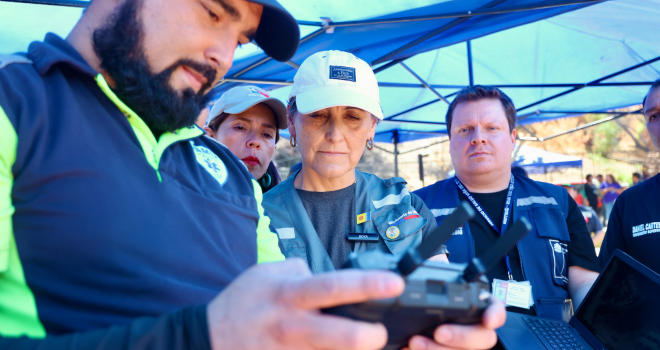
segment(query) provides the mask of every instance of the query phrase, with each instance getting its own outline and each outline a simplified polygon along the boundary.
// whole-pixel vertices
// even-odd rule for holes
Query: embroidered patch
[[[412,210],[405,213],[395,220],[393,221],[388,221],[389,226],[396,226],[403,222],[407,220],[416,218],[420,218],[419,214],[416,211]]]
[[[553,253],[553,276],[554,278],[563,280],[566,284],[568,282],[567,273],[567,265],[566,256],[568,252],[567,244],[553,239],[549,239],[548,242],[552,249]]]
[[[334,66],[330,65],[330,74],[329,78],[332,79],[356,82],[356,73],[355,68],[351,67],[339,66]]]
[[[399,236],[400,232],[400,230],[395,226],[390,226],[386,231],[386,236],[390,239],[395,239]]]
[[[211,174],[219,183],[222,187],[226,183],[228,175],[227,168],[223,162],[217,155],[207,148],[203,146],[196,146],[194,142],[190,141],[194,151],[197,160],[199,164]]]
[[[632,237],[635,238],[641,236],[660,232],[660,222],[652,222],[650,223],[637,225],[632,227]]]

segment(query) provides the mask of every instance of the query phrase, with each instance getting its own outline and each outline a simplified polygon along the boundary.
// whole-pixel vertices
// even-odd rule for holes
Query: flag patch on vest
[[[211,174],[219,183],[222,187],[226,183],[228,175],[228,172],[226,167],[222,160],[214,153],[209,149],[203,146],[196,146],[193,141],[190,141],[194,151],[197,160],[199,164]]]
[[[357,215],[357,224],[361,224],[371,220],[371,216],[370,212],[365,212],[367,213],[364,213]]]
[[[376,201],[372,201],[376,209],[382,208],[383,207],[387,205],[396,205],[400,203],[402,199],[406,196],[410,196],[408,190],[404,187],[400,193],[398,195],[392,194],[387,195],[386,197],[380,200]]]

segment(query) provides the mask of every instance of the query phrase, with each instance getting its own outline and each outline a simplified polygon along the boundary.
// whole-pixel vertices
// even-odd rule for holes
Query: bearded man
[[[254,41],[270,56],[281,61],[290,60],[300,42],[297,22],[274,0],[93,0],[66,40],[49,33],[43,42],[33,42],[25,54],[0,56],[0,349],[375,349],[384,346],[388,334],[382,325],[322,315],[319,308],[399,295],[404,283],[396,274],[351,271],[314,277],[301,260],[252,265],[282,260],[277,237],[269,229],[269,220],[263,213],[260,188],[241,162],[227,148],[206,137],[194,123],[209,91],[229,70],[236,46]],[[494,342],[494,328],[503,323],[504,311],[496,306],[487,312],[482,326],[441,326],[436,338],[448,346],[485,348]]]

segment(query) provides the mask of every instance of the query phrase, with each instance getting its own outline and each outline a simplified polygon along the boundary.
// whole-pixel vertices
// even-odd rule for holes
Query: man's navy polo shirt
[[[187,305],[207,303],[243,271],[258,261],[281,260],[277,238],[268,228],[269,222],[261,206],[261,190],[242,163],[224,146],[205,136],[194,126],[163,134],[157,142],[145,123],[117,98],[100,75],[90,67],[69,43],[49,33],[44,42],[32,42],[25,57],[32,62],[8,64],[0,70],[0,335],[13,336],[24,334],[33,337],[83,331],[127,323],[140,316],[159,316]]]
[[[656,272],[660,274],[660,260],[659,256],[660,242],[660,203],[658,199],[660,192],[660,174],[652,178],[625,190],[617,198],[608,221],[607,229],[598,258],[604,268],[616,249],[620,249]]]

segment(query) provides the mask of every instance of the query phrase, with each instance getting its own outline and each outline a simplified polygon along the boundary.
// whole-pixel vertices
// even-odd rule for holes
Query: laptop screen
[[[593,287],[575,316],[598,340],[610,350],[651,349],[660,349],[660,285],[655,281],[637,270],[615,255]]]

